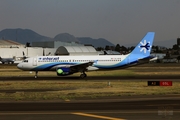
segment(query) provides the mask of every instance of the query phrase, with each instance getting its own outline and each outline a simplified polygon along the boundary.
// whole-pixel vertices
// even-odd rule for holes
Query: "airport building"
[[[48,56],[57,55],[74,55],[72,56],[79,55],[98,55],[98,53],[95,49],[94,47],[90,46],[84,46],[83,44],[73,43],[69,43],[58,41],[52,41],[48,43],[49,42],[36,42],[36,46],[34,42],[33,47],[25,47],[27,46],[10,40],[0,40],[0,57],[5,58],[13,58],[17,61],[22,61],[22,60],[24,56],[29,57],[37,56],[50,55]]]
[[[48,48],[52,48],[56,49],[56,53],[55,51],[54,55],[74,55],[72,56],[77,55],[97,55],[98,53],[95,49],[94,47],[90,46],[84,46],[84,44],[81,44],[77,42],[70,42],[54,41],[44,41],[40,42],[32,42],[32,47],[37,47]]]
[[[96,51],[94,47],[90,46],[61,46],[56,50],[55,55],[69,55],[73,56],[80,55],[96,55],[100,54]]]
[[[0,48],[19,48],[24,47],[26,46],[22,44],[11,40],[0,40]]]
[[[73,42],[69,42],[55,41],[43,41],[41,42],[32,42],[32,47],[36,47],[51,48],[58,48],[60,46],[84,46],[84,45],[79,43]]]

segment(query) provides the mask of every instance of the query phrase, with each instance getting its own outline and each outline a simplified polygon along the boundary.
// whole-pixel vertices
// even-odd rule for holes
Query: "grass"
[[[140,95],[161,95],[176,94],[180,94],[180,82],[176,81],[177,82],[173,82],[173,86],[168,87],[152,86],[147,86],[147,82],[142,80],[138,80],[117,81],[111,81],[111,83],[109,87],[108,85],[108,81],[96,81],[92,80],[94,81],[36,81],[32,81],[4,82],[0,82],[0,90],[10,90],[14,89],[16,91],[17,89],[17,92],[11,93],[7,93],[1,92],[0,95],[0,100],[53,100],[64,100],[73,99],[90,98],[111,97],[127,96]],[[47,91],[37,92],[33,92],[33,90],[43,90],[43,89],[47,89]],[[22,89],[25,91],[18,91]],[[32,90],[27,92],[26,90]]]
[[[16,66],[0,66],[0,75],[1,79],[0,84],[0,101],[26,101],[31,100],[35,101],[42,100],[61,100],[82,99],[89,98],[93,99],[105,97],[111,98],[112,97],[130,96],[139,95],[147,96],[152,95],[159,95],[180,94],[180,81],[173,81],[173,86],[168,87],[152,86],[147,86],[147,81],[142,79],[140,80],[136,79],[136,80],[91,80],[87,81],[81,80],[51,80],[32,81],[28,80],[20,81],[10,81],[2,80],[3,77],[15,77],[34,76],[34,74],[27,71],[22,71],[17,69]],[[180,74],[180,69],[179,64],[173,65],[158,64],[154,65],[153,63],[148,65],[144,65],[139,67],[132,67],[127,69],[108,71],[101,71],[87,72],[88,76],[136,76],[157,76],[155,75],[162,76],[168,75],[171,76],[176,76]],[[56,72],[39,72],[39,76],[56,76]],[[79,76],[79,72],[78,74],[74,74],[74,76]],[[110,86],[109,84],[110,81]]]

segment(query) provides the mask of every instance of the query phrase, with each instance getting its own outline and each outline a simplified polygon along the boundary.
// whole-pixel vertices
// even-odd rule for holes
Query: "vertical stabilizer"
[[[134,56],[138,56],[140,58],[145,58],[149,56],[150,56],[150,54],[152,47],[154,38],[155,32],[148,32],[145,36],[139,43],[135,48],[130,54],[130,56],[133,55]]]

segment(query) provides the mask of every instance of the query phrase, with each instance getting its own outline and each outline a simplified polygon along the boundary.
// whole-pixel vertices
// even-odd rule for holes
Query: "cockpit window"
[[[28,60],[24,60],[23,62],[28,62]]]

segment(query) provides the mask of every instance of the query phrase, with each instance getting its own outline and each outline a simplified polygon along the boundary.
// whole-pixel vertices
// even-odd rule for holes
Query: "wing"
[[[70,67],[71,72],[82,72],[87,71],[87,67],[92,66],[94,62],[86,62],[88,63],[83,63],[71,66]]]

